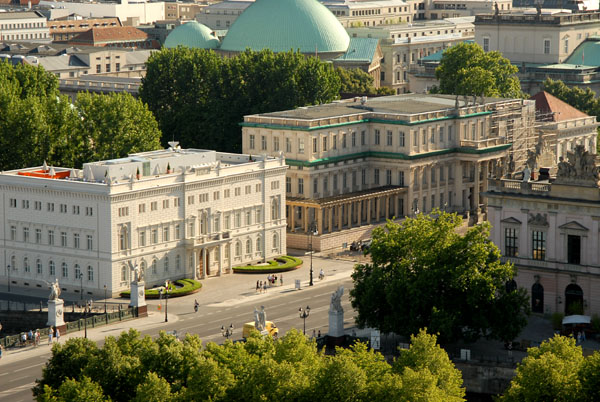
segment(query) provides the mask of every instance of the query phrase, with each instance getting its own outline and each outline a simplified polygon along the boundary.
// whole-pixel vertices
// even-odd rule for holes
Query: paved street
[[[241,330],[243,323],[253,321],[253,310],[264,304],[268,319],[275,322],[282,334],[293,328],[302,329],[303,323],[298,314],[298,308],[310,306],[311,310],[306,322],[306,332],[311,335],[313,330],[326,334],[328,329],[328,313],[330,296],[340,284],[345,288],[342,306],[345,310],[345,326],[348,332],[352,329],[354,315],[348,299],[348,290],[351,285],[350,273],[354,262],[323,259],[314,256],[313,264],[314,276],[314,287],[308,287],[309,267],[308,261],[298,270],[284,274],[284,285],[269,288],[266,294],[255,293],[256,280],[264,280],[267,276],[245,275],[238,274],[204,280],[202,291],[194,295],[168,300],[168,323],[164,322],[164,310],[159,311],[157,307],[159,302],[155,300],[149,301],[149,317],[115,324],[88,330],[88,337],[101,344],[105,336],[115,336],[131,327],[138,329],[141,333],[156,336],[160,330],[176,331],[181,335],[188,333],[197,334],[206,342],[223,342],[220,327],[233,324],[235,328],[233,339],[241,339]],[[5,352],[0,364],[0,401],[32,401],[31,390],[35,380],[40,377],[44,365],[50,356],[50,349],[45,338],[39,348],[12,349]],[[302,279],[303,290],[294,290],[294,279]],[[72,337],[83,336],[82,332],[61,336],[61,342]],[[327,275],[323,281],[318,281],[318,272],[322,267]],[[194,313],[193,308],[194,298],[200,303],[199,313]]]

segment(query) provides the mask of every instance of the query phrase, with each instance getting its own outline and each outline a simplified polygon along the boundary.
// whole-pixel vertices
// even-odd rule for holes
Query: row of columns
[[[191,256],[193,271],[193,275],[195,279],[203,279],[213,274],[210,270],[211,260],[210,262],[209,254],[212,250],[216,250],[218,267],[217,274],[219,276],[223,275],[224,259],[224,245],[216,245],[218,246],[194,248],[191,252]],[[232,272],[232,259],[230,254],[227,259],[227,264],[228,272]],[[231,249],[229,249],[229,253],[231,254]]]
[[[454,169],[454,175],[451,179],[448,173],[443,181],[437,180],[435,186],[431,181],[431,169],[439,169],[435,164],[418,166],[412,169],[409,175],[408,190],[408,199],[410,203],[410,212],[414,213],[417,209],[421,212],[428,212],[437,207],[443,208],[445,203],[449,210],[461,212],[469,210],[476,210],[481,203],[480,193],[487,191],[488,184],[487,179],[493,172],[497,172],[504,162],[502,158],[482,161],[459,161],[452,165]],[[439,205],[430,205],[431,195],[438,195]],[[425,174],[430,185],[425,189],[422,182]],[[463,172],[469,172],[475,170],[472,179],[470,174],[463,178]],[[440,194],[445,194],[446,198],[442,204]],[[426,204],[422,204],[425,196]]]
[[[404,215],[404,211],[400,210],[399,205],[403,205],[404,201],[400,202],[401,199],[399,194],[393,194],[389,195],[375,196],[369,198],[364,198],[360,200],[340,202],[330,206],[314,206],[314,207],[288,202],[288,218],[287,220],[288,230],[297,231],[297,216],[301,210],[301,223],[299,227],[302,232],[309,232],[311,229],[310,225],[314,222],[317,223],[315,229],[321,234],[326,232],[329,233],[352,227],[381,221],[382,218],[387,219],[396,216]]]

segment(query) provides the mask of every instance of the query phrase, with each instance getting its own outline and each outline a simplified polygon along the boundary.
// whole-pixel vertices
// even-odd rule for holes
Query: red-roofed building
[[[596,154],[597,130],[598,124],[595,116],[589,116],[547,92],[543,91],[536,94],[529,99],[536,101],[537,136],[535,147],[535,155],[530,154],[529,164],[530,168],[535,156],[535,168],[544,167],[552,168],[550,173],[554,173],[560,160],[567,157],[567,152],[573,151],[576,145],[583,145],[588,152]]]
[[[136,28],[128,26],[117,26],[113,27],[98,27],[92,28],[84,32],[69,40],[69,45],[80,45],[102,47],[122,47],[133,48],[156,49],[160,48],[160,43],[154,39],[150,38],[148,34]]]

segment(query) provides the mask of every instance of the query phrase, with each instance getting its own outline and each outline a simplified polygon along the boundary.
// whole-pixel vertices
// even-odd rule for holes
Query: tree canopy
[[[552,80],[551,78],[547,78],[543,84],[543,90],[547,92],[579,110],[591,116],[595,116],[598,118],[600,115],[600,100],[596,97],[596,93],[589,88],[583,89],[577,86],[571,87],[567,86],[562,80]]]
[[[439,93],[471,96],[472,95],[478,96],[503,97],[513,98],[522,96],[519,79],[515,76],[519,68],[512,65],[508,59],[504,58],[500,52],[496,51],[486,52],[476,43],[463,43],[452,46],[443,52],[442,58],[435,74],[440,83],[437,89]]]
[[[356,323],[362,327],[367,326],[377,328],[386,333],[392,332],[408,336],[425,327],[438,334],[443,342],[461,339],[473,341],[483,336],[508,341],[513,340],[525,325],[528,311],[527,295],[524,289],[513,290],[505,284],[515,276],[515,269],[513,265],[501,262],[499,249],[489,240],[489,224],[485,223],[470,228],[464,236],[457,234],[456,230],[462,221],[459,216],[437,210],[428,215],[419,213],[416,218],[408,218],[401,223],[388,222],[384,228],[376,228],[373,232],[373,242],[369,250],[372,262],[356,265],[352,276],[355,286],[350,292],[351,304],[357,312]]]
[[[313,57],[306,57],[298,52],[274,53],[270,50],[254,51],[248,50],[230,58],[222,58],[211,50],[179,47],[175,49],[166,49],[153,53],[147,62],[147,72],[140,89],[140,96],[154,114],[164,135],[163,143],[174,138],[187,147],[198,147],[235,152],[241,152],[241,131],[239,124],[245,115],[270,112],[303,106],[330,102],[338,97],[340,89],[340,79],[331,65]]]
[[[396,93],[391,88],[385,87],[375,88],[373,76],[357,68],[355,69],[346,69],[338,66],[335,70],[341,81],[340,93],[373,95],[377,94],[382,95],[392,95]]]
[[[581,401],[590,402],[600,400],[600,353],[596,352],[588,357],[583,356],[581,347],[577,346],[574,338],[557,335],[543,343],[538,347],[529,348],[527,357],[517,366],[516,374],[507,390],[500,400],[504,402],[523,401],[535,402],[550,401]]]
[[[142,102],[125,93],[106,95],[92,95],[81,93],[73,104],[68,96],[59,95],[57,78],[42,68],[23,64],[14,66],[4,61],[0,61],[0,169],[5,170],[41,165],[45,159],[48,164],[69,167],[80,167],[83,162],[92,161],[111,156],[120,157],[132,152],[156,149],[160,144],[160,132],[154,118]]]
[[[336,349],[336,356],[328,356],[318,350],[315,342],[294,329],[278,340],[260,337],[256,331],[243,343],[208,344],[203,347],[198,336],[187,335],[181,342],[163,332],[155,341],[148,336],[142,338],[138,332],[133,329],[117,338],[108,337],[101,349],[92,341],[82,338],[75,338],[53,346],[52,354],[33,392],[38,401],[152,401],[365,401],[375,400],[453,402],[463,401],[465,393],[460,372],[456,369],[444,351],[436,343],[436,337],[422,331],[411,339],[412,343],[393,364],[388,364],[382,355],[371,350],[364,343],[357,343],[349,349]]]

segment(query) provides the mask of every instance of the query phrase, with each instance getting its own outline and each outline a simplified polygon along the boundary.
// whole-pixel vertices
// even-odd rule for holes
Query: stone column
[[[376,197],[375,200],[376,218],[376,223],[380,221],[381,217],[381,197]]]
[[[206,248],[203,247],[201,250],[201,255],[202,267],[201,278],[204,279],[206,278],[207,267],[206,266],[207,261],[206,254],[207,256],[207,252]]]
[[[129,306],[137,308],[138,313],[138,317],[145,317],[148,315],[147,310],[147,305],[145,301],[145,282],[141,281],[136,281],[137,279],[130,283],[130,301]]]
[[[371,210],[372,200],[370,197],[367,201],[367,224],[371,225],[371,216],[372,218]]]
[[[362,200],[358,201],[357,202],[357,226],[361,226],[362,224]]]
[[[455,171],[454,194],[455,200],[453,203],[456,211],[462,211],[464,206],[462,202],[463,178],[462,165],[461,161],[457,161],[455,165],[456,168]]]
[[[317,230],[319,234],[319,235],[323,233],[323,209],[319,207],[320,208],[315,208],[315,212],[317,216]]]
[[[343,227],[343,206],[344,205],[341,204],[337,205],[337,209],[338,231],[341,231]]]
[[[333,226],[333,207],[328,207],[328,227],[329,233],[332,233],[334,231]]]
[[[479,201],[480,179],[480,163],[478,162],[474,162],[475,166],[475,172],[473,198],[473,205],[475,212],[479,211]]]
[[[219,258],[218,263],[218,276],[221,276],[223,272],[223,247],[224,246],[220,245],[218,247],[218,254]],[[263,257],[265,254],[265,250],[263,250]]]
[[[349,229],[352,228],[352,215],[353,203],[349,203],[347,204],[348,222],[348,227]]]
[[[385,218],[386,220],[390,218],[390,196],[387,196],[383,199],[385,199],[385,212],[386,214]]]
[[[193,249],[192,252],[192,267],[191,267],[193,272],[192,273],[194,279],[197,280],[199,279],[197,273],[197,251]]]
[[[307,233],[309,230],[309,221],[308,223],[309,217],[308,219],[309,212],[308,214],[309,208],[307,207],[302,207],[304,208],[304,212],[303,217],[304,225],[303,231]]]

